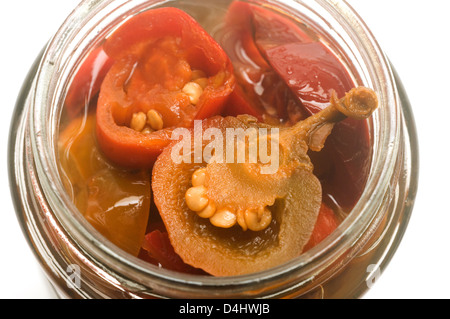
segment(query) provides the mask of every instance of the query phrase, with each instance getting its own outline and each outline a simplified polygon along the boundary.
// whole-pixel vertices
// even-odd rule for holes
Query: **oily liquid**
[[[203,1],[199,0],[183,0],[185,1],[170,2],[165,5],[170,6],[174,6],[183,10],[192,16],[216,39],[222,37],[224,33],[223,27],[224,25],[223,20],[229,6],[232,1],[228,0]],[[78,117],[82,117],[86,118],[95,113],[96,101],[98,92],[94,92],[95,84],[91,82],[89,93],[85,98],[86,103],[81,108]],[[323,201],[335,211],[336,215],[340,221],[345,218],[350,208],[345,208],[341,207],[331,193],[323,193]],[[61,172],[66,183],[68,192],[75,201],[81,191],[79,186],[72,182],[62,167]],[[147,232],[161,227],[161,220],[158,214],[150,213],[149,220],[147,227]],[[105,58],[101,56],[95,62],[92,67],[92,80],[98,77],[99,71],[106,62]],[[68,113],[63,111],[60,124],[61,132],[67,127],[73,119]],[[264,91],[264,87],[259,83],[253,83],[256,94],[262,95]],[[65,150],[61,155],[61,162],[69,161],[70,154],[70,150]],[[235,46],[236,54],[245,58],[246,56],[242,48]],[[123,205],[123,199],[119,199],[116,203],[111,205],[112,207]],[[152,213],[157,211],[152,200],[150,204]],[[303,25],[299,25],[307,34],[312,33]],[[128,198],[135,195],[131,193],[123,195]],[[73,139],[78,138],[77,133],[74,133]],[[106,161],[105,167],[112,165]],[[81,127],[79,133],[84,132]],[[126,174],[126,171],[122,171],[121,174]],[[98,153],[97,148],[94,153]],[[131,174],[136,174],[136,172],[131,172]]]

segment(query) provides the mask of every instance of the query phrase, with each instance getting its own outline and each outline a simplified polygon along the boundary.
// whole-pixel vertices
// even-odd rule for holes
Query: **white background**
[[[350,4],[358,11],[373,32],[401,76],[411,101],[416,120],[420,147],[420,176],[419,191],[411,220],[404,238],[394,258],[364,298],[450,298],[450,277],[448,273],[450,266],[450,186],[449,162],[450,156],[449,130],[450,126],[450,57],[449,46],[450,20],[448,14],[450,10],[450,1],[442,0],[349,0]],[[1,207],[0,232],[0,298],[53,298],[52,293],[30,249],[22,236],[11,201],[7,173],[7,140],[12,112],[19,89],[28,70],[39,51],[79,1],[73,0],[19,0],[15,1],[0,1],[0,102],[4,113],[0,117],[1,124],[0,159],[2,176],[0,184]]]

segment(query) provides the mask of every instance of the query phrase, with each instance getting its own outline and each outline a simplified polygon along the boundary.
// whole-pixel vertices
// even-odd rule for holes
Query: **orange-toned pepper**
[[[58,143],[63,180],[69,195],[78,209],[94,228],[113,243],[129,253],[137,256],[140,250],[145,233],[150,210],[151,196],[150,173],[145,170],[130,172],[114,167],[103,155],[98,148],[95,136],[95,129],[96,123],[94,114],[89,114],[86,118],[79,117],[71,121],[69,125],[61,132]]]

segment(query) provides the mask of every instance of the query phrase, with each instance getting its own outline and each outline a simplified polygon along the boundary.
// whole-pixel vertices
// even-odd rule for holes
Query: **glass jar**
[[[329,0],[255,0],[250,2],[269,6],[305,24],[340,57],[349,69],[357,84],[373,88],[379,96],[380,107],[370,121],[373,154],[369,179],[360,200],[338,229],[318,245],[294,260],[275,268],[249,275],[219,278],[184,274],[158,268],[124,252],[103,238],[76,209],[66,193],[60,178],[57,161],[57,144],[61,112],[66,90],[75,71],[85,56],[125,19],[151,7],[166,5],[188,8],[195,6],[196,0],[176,1],[152,0],[84,0],[70,15],[37,59],[26,80],[17,102],[12,121],[9,149],[10,184],[17,214],[29,243],[59,296],[65,298],[286,298],[360,298],[376,280],[393,256],[405,230],[413,207],[417,187],[418,167],[418,150],[414,122],[407,96],[394,70],[361,18],[344,2]],[[214,5],[230,1],[214,1]]]

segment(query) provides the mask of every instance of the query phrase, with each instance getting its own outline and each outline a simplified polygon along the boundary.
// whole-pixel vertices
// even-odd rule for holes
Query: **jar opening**
[[[71,80],[84,59],[122,22],[148,8],[179,5],[172,1],[82,1],[66,21],[49,44],[41,63],[32,102],[30,125],[31,142],[38,178],[49,207],[62,227],[67,240],[76,242],[79,247],[73,246],[74,250],[82,251],[91,258],[102,261],[109,272],[126,273],[129,278],[147,287],[158,285],[165,288],[163,293],[170,294],[170,288],[186,285],[185,290],[192,292],[205,291],[219,288],[225,292],[244,290],[250,283],[262,288],[272,285],[275,280],[282,278],[284,282],[294,279],[302,285],[312,280],[316,269],[336,261],[342,253],[363,237],[364,232],[377,226],[383,216],[383,208],[388,201],[386,197],[393,178],[400,141],[400,105],[390,67],[376,41],[362,20],[347,4],[324,0],[286,1],[248,1],[288,15],[307,27],[308,32],[313,33],[334,52],[352,75],[355,84],[372,88],[378,93],[380,106],[370,122],[371,138],[373,149],[371,169],[365,188],[359,200],[334,233],[309,251],[283,265],[265,271],[247,275],[215,278],[207,276],[191,275],[163,269],[145,262],[118,249],[95,230],[78,211],[66,192],[58,165],[57,145],[64,101]],[[179,1],[189,11],[197,1]]]

